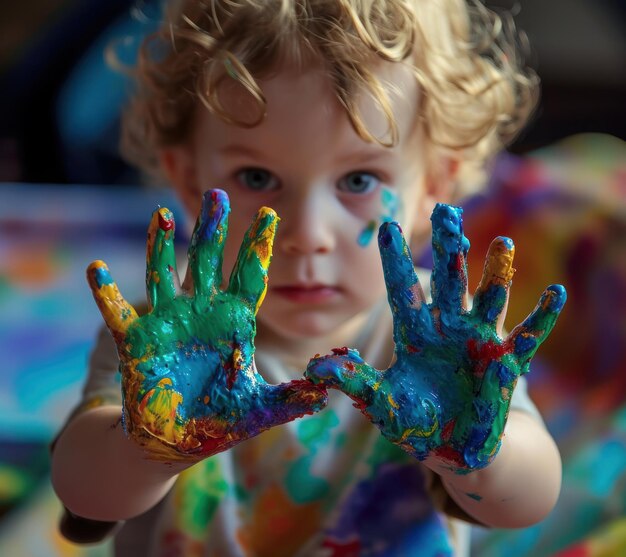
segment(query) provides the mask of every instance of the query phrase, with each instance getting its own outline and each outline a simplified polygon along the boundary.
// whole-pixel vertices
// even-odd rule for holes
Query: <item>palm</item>
[[[333,355],[311,360],[306,376],[321,384],[341,389],[349,395],[386,437],[421,460],[431,456],[458,471],[482,468],[494,458],[500,444],[514,387],[519,376],[528,371],[529,362],[541,342],[548,336],[565,301],[564,288],[553,285],[545,291],[539,304],[526,320],[503,339],[498,332],[505,308],[512,274],[513,244],[507,238],[497,238],[491,245],[481,283],[476,292],[472,309],[465,310],[467,288],[465,258],[469,245],[462,232],[460,210],[439,204],[433,214],[434,265],[432,279],[433,303],[427,303],[414,270],[410,253],[398,226],[393,223],[383,225],[379,235],[380,250],[394,323],[395,361],[389,369],[382,371],[374,369],[362,360],[356,351],[347,349],[336,350]]]
[[[205,457],[223,450],[270,427],[319,410],[325,403],[325,391],[304,380],[269,386],[255,369],[254,358],[255,315],[266,290],[267,273],[277,218],[272,210],[262,209],[245,237],[227,289],[220,289],[222,255],[227,229],[228,198],[218,190],[205,194],[203,209],[193,234],[189,251],[189,270],[182,293],[178,285],[173,240],[174,225],[171,213],[166,209],[155,210],[149,231],[146,279],[150,311],[142,317],[122,298],[102,262],[94,262],[87,272],[96,300],[117,344],[120,355],[125,422],[128,432],[150,449],[154,456],[170,459],[192,456]]]

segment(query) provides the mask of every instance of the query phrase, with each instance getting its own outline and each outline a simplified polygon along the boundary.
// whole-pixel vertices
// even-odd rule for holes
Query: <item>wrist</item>
[[[528,413],[521,411],[511,411],[499,452],[489,465],[484,468],[463,474],[453,472],[436,461],[425,463],[440,476],[443,484],[450,497],[467,513],[483,524],[494,527],[510,528],[527,527],[540,521],[552,510],[558,498],[561,481],[561,464],[558,448],[542,423]]]

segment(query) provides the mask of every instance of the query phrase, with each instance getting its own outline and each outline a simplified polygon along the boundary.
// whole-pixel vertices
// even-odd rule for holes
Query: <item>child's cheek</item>
[[[383,222],[395,221],[399,220],[403,208],[400,196],[395,191],[390,188],[384,186],[380,188],[380,197],[376,215],[371,219],[358,235],[357,242],[360,247],[367,247]]]

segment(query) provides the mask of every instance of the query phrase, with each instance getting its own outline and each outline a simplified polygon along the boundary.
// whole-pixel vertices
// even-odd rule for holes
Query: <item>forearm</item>
[[[51,477],[53,486],[59,498],[72,513],[92,520],[111,521],[124,520],[140,514],[151,508],[165,496],[176,479],[177,474],[194,463],[167,463],[149,460],[143,450],[133,441],[125,436],[120,420],[122,409],[118,406],[103,406],[80,413],[67,426],[56,441],[52,457]]]
[[[463,475],[432,468],[440,474],[448,493],[460,507],[478,521],[490,527],[516,528],[529,526],[543,519],[553,508],[558,498],[561,484],[561,461],[558,449],[551,436],[535,418],[523,411],[511,411],[505,430],[500,450],[492,463],[486,468]]]

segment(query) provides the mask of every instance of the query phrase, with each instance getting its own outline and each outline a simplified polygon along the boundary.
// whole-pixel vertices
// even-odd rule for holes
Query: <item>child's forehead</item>
[[[280,69],[257,81],[266,101],[264,118],[253,126],[242,126],[225,120],[209,110],[204,110],[195,121],[194,150],[206,164],[228,165],[263,161],[270,168],[281,168],[283,172],[312,172],[311,160],[316,168],[332,169],[338,166],[373,166],[388,168],[406,166],[405,155],[410,152],[412,161],[421,160],[422,151],[420,146],[423,136],[418,127],[419,88],[408,67],[390,65],[379,69],[377,76],[388,90],[390,104],[399,134],[399,141],[392,147],[364,139],[353,126],[344,107],[337,98],[333,82],[323,67],[318,66],[306,71],[298,71],[293,68]],[[383,111],[372,98],[364,95],[358,107],[364,124],[372,134],[387,140],[390,125]],[[250,111],[252,122],[258,114],[259,106],[243,87],[232,81],[224,93],[224,106],[230,113]]]
[[[382,105],[380,98],[375,98],[367,87],[355,85],[354,97],[356,109],[368,131],[375,137],[382,138],[389,132],[389,123],[385,109],[390,111],[397,125],[401,141],[412,136],[418,125],[421,92],[412,68],[409,64],[377,60],[368,68],[379,82],[389,101],[388,108]],[[339,98],[337,86],[332,71],[322,60],[310,58],[307,64],[288,62],[277,64],[257,77],[257,83],[266,102],[266,115],[281,111],[297,97],[304,96],[311,101],[310,109],[320,117],[341,116],[347,115],[347,109]],[[258,116],[258,105],[249,93],[234,81],[230,80],[225,84],[223,98],[227,108],[240,114],[250,113],[252,118]]]

